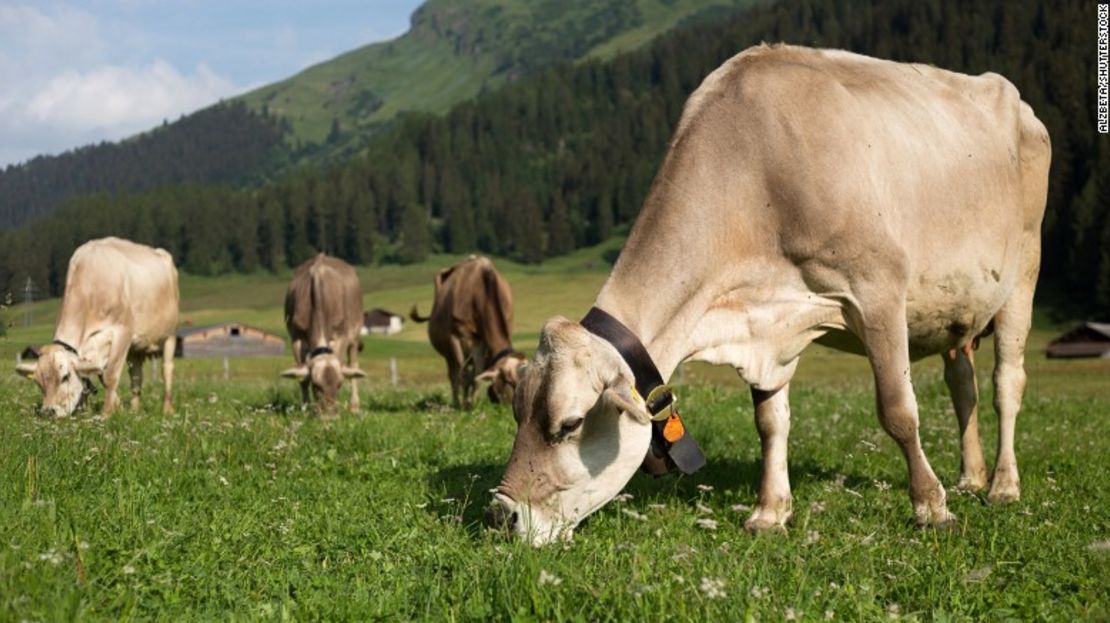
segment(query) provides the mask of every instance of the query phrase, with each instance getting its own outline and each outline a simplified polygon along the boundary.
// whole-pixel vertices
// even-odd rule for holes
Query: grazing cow
[[[111,237],[87,242],[76,249],[69,262],[63,299],[52,343],[41,348],[36,362],[19,364],[16,371],[36,382],[43,391],[43,411],[60,417],[72,414],[92,387],[89,377],[99,376],[106,390],[102,413],[108,416],[119,403],[118,388],[125,361],[129,366],[132,393],[131,407],[136,410],[141,404],[142,369],[146,358],[161,353],[163,360],[163,412],[172,412],[172,379],[179,297],[177,272],[169,252]]]
[[[511,289],[488,258],[477,256],[471,257],[438,273],[435,278],[434,306],[429,316],[421,317],[414,304],[410,317],[417,322],[429,322],[428,331],[430,343],[446,359],[454,407],[471,407],[478,382],[491,382],[488,393],[491,402],[511,402],[513,389],[518,381],[518,371],[526,357],[511,347],[511,329],[513,311]]]
[[[918,64],[893,63],[844,52],[785,46],[758,46],[735,56],[709,76],[688,100],[667,155],[619,259],[583,324],[556,317],[544,325],[537,354],[524,371],[513,405],[519,428],[506,470],[486,519],[538,545],[569,535],[579,521],[611,499],[628,482],[653,442],[653,414],[668,417],[673,394],[667,388],[648,394],[685,359],[733,366],[751,388],[764,459],[757,504],[745,525],[750,530],[782,529],[793,510],[787,469],[788,387],[803,349],[813,341],[867,356],[873,370],[879,420],[905,456],[914,517],[919,526],[951,523],[944,490],[926,458],[918,436],[918,410],[910,375],[910,361],[941,353],[961,432],[961,486],[975,490],[987,485],[977,428],[977,393],[969,345],[992,324],[995,335],[995,406],[1000,421],[998,453],[988,500],[1005,503],[1020,496],[1013,445],[1015,420],[1024,387],[1023,357],[1037,275],[1051,151],[1047,131],[1010,83],[994,73],[973,77]]]
[[[358,368],[358,354],[363,317],[362,295],[358,276],[350,265],[336,258],[320,254],[296,268],[285,299],[285,323],[291,338],[296,367],[283,371],[281,376],[301,381],[302,401],[309,402],[309,391],[321,403],[325,413],[334,411],[340,386],[345,379],[351,379],[350,409],[354,411],[360,408],[356,379],[365,377],[365,373]],[[346,356],[347,365],[342,365],[341,356]]]

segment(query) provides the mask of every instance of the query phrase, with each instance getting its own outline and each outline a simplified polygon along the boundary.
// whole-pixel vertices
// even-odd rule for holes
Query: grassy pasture
[[[32,415],[38,390],[10,374],[0,380],[0,620],[121,619],[255,619],[774,620],[852,620],[900,617],[924,620],[1104,620],[1110,617],[1110,552],[1091,546],[1110,539],[1110,450],[1105,419],[1110,407],[1110,361],[1047,362],[1042,347],[1057,328],[1038,318],[1028,358],[1030,380],[1016,441],[1023,483],[1023,501],[1007,507],[987,506],[979,496],[950,492],[950,507],[960,520],[951,532],[912,529],[902,457],[877,424],[865,361],[816,347],[806,354],[792,388],[791,472],[797,514],[788,535],[751,537],[740,526],[757,493],[759,448],[747,392],[731,371],[692,364],[683,368],[681,394],[688,422],[709,456],[709,465],[693,477],[633,478],[629,499],[605,507],[580,528],[571,547],[536,550],[497,539],[480,529],[481,511],[501,473],[515,430],[509,410],[484,403],[468,414],[451,410],[442,369],[418,324],[391,338],[367,337],[361,362],[372,378],[364,385],[363,412],[322,421],[297,407],[295,385],[275,376],[292,357],[233,360],[228,383],[218,361],[188,360],[178,362],[176,414],[162,417],[152,386],[141,411],[100,418],[87,411],[69,419],[49,420]],[[543,319],[558,312],[575,318],[588,308],[607,271],[602,249],[592,249],[536,268],[497,262],[513,286],[517,303],[516,343],[531,351]],[[182,316],[198,324],[235,319],[282,333],[280,306],[288,274],[182,279]],[[955,484],[959,462],[956,425],[936,360],[914,364],[925,448],[943,483]],[[368,304],[405,313],[414,301],[429,309],[433,271],[455,258],[439,257],[418,266],[360,269]],[[56,300],[34,304],[31,326],[14,328],[0,346],[7,362],[25,345],[49,340]],[[995,418],[988,407],[981,418],[988,459],[994,455]],[[989,404],[989,339],[979,353],[980,385]],[[388,357],[397,356],[402,386],[388,385]]]

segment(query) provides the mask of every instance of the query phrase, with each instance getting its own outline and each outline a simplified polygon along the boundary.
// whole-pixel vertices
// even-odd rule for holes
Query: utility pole
[[[31,305],[34,299],[34,293],[35,287],[30,276],[28,276],[25,283],[25,303],[24,326],[26,327],[31,325]]]

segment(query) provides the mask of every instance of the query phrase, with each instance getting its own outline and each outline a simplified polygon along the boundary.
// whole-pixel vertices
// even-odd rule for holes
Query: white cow
[[[44,392],[42,410],[57,416],[71,415],[85,395],[87,378],[99,376],[107,389],[102,412],[109,415],[119,403],[117,390],[125,362],[129,363],[132,392],[131,407],[136,409],[140,404],[143,365],[147,357],[161,353],[164,385],[163,411],[172,412],[172,379],[179,297],[177,272],[169,252],[110,237],[87,242],[76,249],[69,262],[63,299],[52,343],[42,347],[37,362],[18,364],[17,372],[35,381]]]
[[[751,387],[763,452],[763,475],[757,505],[745,525],[752,530],[781,529],[793,512],[787,469],[788,387],[802,351],[813,341],[866,355],[874,373],[880,423],[901,448],[908,465],[910,498],[918,525],[950,523],[944,490],[921,448],[910,361],[942,353],[962,435],[962,488],[981,489],[987,481],[976,425],[977,395],[969,345],[994,324],[996,407],[1000,420],[999,451],[988,499],[1002,503],[1019,498],[1019,481],[1012,436],[1025,382],[1023,357],[1040,257],[1040,226],[1045,207],[1051,146],[1047,132],[1011,83],[997,75],[968,76],[918,64],[893,63],[844,52],[785,46],[760,46],[740,53],[711,74],[688,100],[669,151],[621,256],[594,304],[638,339],[665,380],[682,360],[697,360],[732,366]],[[652,437],[649,415],[628,358],[609,339],[568,320],[555,317],[544,326],[537,354],[526,368],[514,404],[518,430],[509,463],[486,520],[539,544],[570,534],[575,525],[618,493],[641,463]]]

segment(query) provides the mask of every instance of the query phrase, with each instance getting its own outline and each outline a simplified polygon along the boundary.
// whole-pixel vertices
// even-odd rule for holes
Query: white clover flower
[[[699,589],[708,599],[719,599],[727,597],[724,588],[725,582],[721,579],[711,579],[706,577],[702,577],[700,582]]]
[[[553,574],[552,574],[545,570],[541,570],[539,576],[538,581],[539,585],[543,586],[546,585],[557,586],[562,583],[562,579]]]
[[[700,518],[695,521],[695,524],[702,529],[713,531],[718,528],[718,522],[712,519],[706,518]]]
[[[622,508],[621,513],[635,520],[640,521],[647,521],[647,516],[630,509],[626,508]]]
[[[763,588],[757,585],[756,585],[751,588],[750,593],[752,597],[756,599],[760,599],[764,596],[768,594],[769,589]]]
[[[713,510],[707,506],[699,502],[695,506],[696,511],[703,514],[713,514]]]

